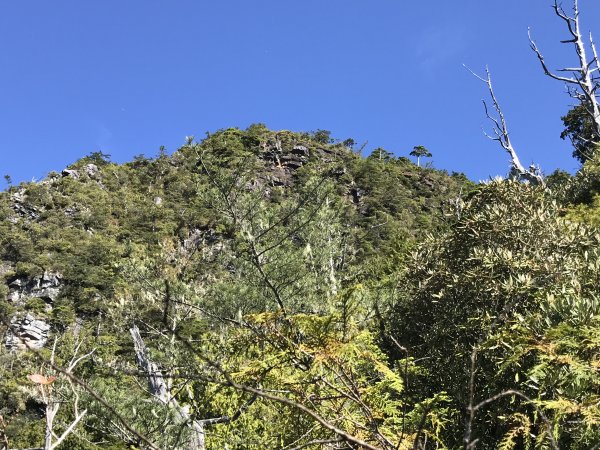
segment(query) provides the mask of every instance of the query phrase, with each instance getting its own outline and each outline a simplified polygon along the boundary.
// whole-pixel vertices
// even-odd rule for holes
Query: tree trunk
[[[150,392],[157,400],[166,405],[174,412],[177,423],[183,425],[187,425],[190,430],[190,435],[187,441],[179,448],[191,450],[205,450],[205,432],[203,423],[192,419],[188,412],[170,395],[168,387],[156,363],[152,362],[149,357],[147,348],[141,336],[137,326],[134,325],[129,329],[133,339],[137,362],[140,368],[148,376],[148,388]]]

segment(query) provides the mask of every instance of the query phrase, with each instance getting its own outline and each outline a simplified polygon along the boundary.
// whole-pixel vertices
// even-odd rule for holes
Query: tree
[[[317,129],[319,130],[314,131],[311,133],[312,137],[317,143],[324,144],[330,144],[334,142],[334,139],[331,138],[331,131],[327,130]]]
[[[428,157],[428,158],[432,157],[432,153],[423,146],[419,145],[420,146],[415,146],[411,152],[410,151],[410,156],[416,157],[417,159],[417,166],[421,167],[420,166],[420,158],[423,157]]]
[[[150,359],[148,350],[140,334],[138,327],[134,325],[130,329],[135,349],[136,357],[141,372],[148,376],[148,389],[151,395],[159,402],[166,406],[172,413],[174,424],[188,429],[189,436],[184,441],[183,432],[179,431],[180,439],[176,442],[177,448],[195,450],[206,450],[205,427],[210,426],[221,424],[229,424],[234,421],[254,403],[257,398],[256,394],[251,396],[234,414],[230,415],[225,414],[218,417],[201,419],[190,414],[189,410],[179,403],[175,395],[171,392],[171,388],[165,379],[158,365]]]
[[[361,288],[348,268],[357,253],[343,221],[347,207],[336,196],[331,171],[318,167],[295,180],[293,185],[282,187],[266,184],[248,159],[228,157],[225,152],[215,152],[207,143],[195,146],[197,166],[206,185],[198,192],[198,205],[206,202],[216,214],[214,229],[219,230],[212,243],[183,237],[183,244],[174,236],[162,240],[163,255],[151,255],[140,249],[139,259],[131,260],[127,269],[128,288],[144,296],[135,303],[154,306],[146,312],[140,312],[135,322],[144,323],[146,346],[133,328],[139,366],[148,378],[150,395],[161,404],[169,406],[180,428],[186,421],[207,448],[275,448],[354,448],[385,449],[408,448],[416,442],[436,442],[446,420],[443,394],[427,397],[414,404],[405,390],[408,378],[418,371],[407,357],[401,369],[389,365],[365,319],[372,313]],[[398,173],[402,168],[372,159],[369,164]],[[211,424],[205,435],[200,426]],[[210,272],[211,264],[220,272]],[[256,397],[247,410],[244,406]],[[170,287],[161,287],[165,279]],[[236,422],[225,419],[236,416]]]
[[[561,118],[565,127],[559,136],[563,139],[569,138],[573,146],[573,156],[582,163],[586,162],[592,158],[596,152],[600,141],[600,138],[588,112],[588,107],[581,104],[573,107],[566,115]]]
[[[77,386],[68,378],[59,373],[51,376],[46,376],[39,374],[32,374],[28,376],[29,380],[36,384],[39,388],[40,395],[45,408],[45,424],[46,422],[44,445],[44,450],[53,450],[59,447],[64,440],[74,431],[79,423],[87,414],[87,410],[79,411],[80,397]],[[60,436],[56,434],[55,429],[56,425],[55,420],[61,406],[66,403],[68,397],[74,397],[71,401],[72,405],[74,418],[70,424],[64,424],[64,430]],[[74,354],[66,370],[69,375],[81,361],[89,357],[94,351],[81,356],[77,354],[82,343],[80,340],[75,349]],[[54,384],[58,376],[65,379],[63,384],[69,386],[70,393],[66,395],[61,391],[57,396]],[[51,364],[54,364],[57,340],[55,340],[50,361]]]
[[[374,149],[372,153],[367,157],[371,160],[377,160],[385,162],[388,162],[394,159],[394,155],[390,152],[381,147],[377,147],[379,148]]]
[[[573,44],[579,64],[574,67],[566,67],[554,72],[550,71],[541,52],[529,33],[530,46],[536,55],[545,74],[551,78],[565,83],[570,96],[580,102],[563,118],[566,128],[561,137],[569,136],[574,143],[575,148],[574,156],[583,163],[597,151],[596,145],[600,139],[600,105],[597,92],[599,84],[598,72],[600,68],[600,62],[594,41],[590,32],[588,44],[586,43],[581,31],[579,19],[580,15],[578,0],[573,1],[572,15],[568,14],[559,2],[555,0],[553,7],[555,13],[566,25],[569,37],[560,43]],[[592,56],[587,56],[589,51]]]
[[[524,168],[511,141],[506,120],[494,91],[489,69],[486,66],[486,76],[485,78],[478,75],[466,66],[463,66],[473,75],[478,79],[486,84],[494,109],[496,112],[495,116],[490,113],[486,101],[482,100],[484,107],[486,116],[493,124],[493,137],[484,131],[484,134],[490,139],[498,142],[503,149],[509,154],[511,162],[510,177],[529,182],[535,184],[544,185],[544,178],[539,168],[534,163],[527,169]]]
[[[478,448],[492,448],[524,430],[537,436],[536,448],[553,447],[550,431],[562,448],[587,448],[600,437],[592,419],[598,412],[598,390],[600,379],[594,366],[600,344],[600,336],[594,330],[600,320],[600,307],[595,280],[600,274],[600,238],[594,228],[583,226],[564,217],[564,209],[546,188],[502,179],[483,186],[467,200],[448,232],[429,238],[418,247],[406,271],[391,313],[390,331],[415,358],[422,358],[427,377],[424,389],[449,392],[452,407],[458,411],[483,399],[492,399],[495,407],[479,412],[472,425],[470,442],[479,438]],[[447,443],[454,444],[464,426],[460,420],[448,425]],[[477,357],[471,367],[471,358],[475,352]],[[469,390],[469,378],[474,379]]]
[[[96,165],[100,167],[108,165],[110,162],[110,154],[107,154],[101,151],[93,151],[95,152],[90,152],[90,154],[81,159],[80,162],[91,163]]]
[[[353,149],[356,144],[356,141],[352,138],[347,138],[349,139],[345,139],[342,143],[344,146],[350,149]]]

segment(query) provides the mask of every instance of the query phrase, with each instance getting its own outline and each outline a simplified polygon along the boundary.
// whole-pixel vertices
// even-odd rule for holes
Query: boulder
[[[78,179],[80,176],[79,172],[77,170],[71,169],[64,169],[61,173],[62,176],[65,177],[69,177],[74,179]]]
[[[307,157],[309,156],[309,152],[308,148],[302,145],[295,145],[292,150],[292,154],[300,156],[304,156]]]
[[[39,208],[32,206],[27,200],[26,192],[22,189],[11,195],[12,206],[14,211],[21,217],[26,218],[33,220],[37,220],[39,217],[41,212]]]
[[[95,178],[97,177],[99,172],[99,168],[94,164],[87,164],[84,168],[85,173],[91,178]]]
[[[288,155],[283,155],[280,159],[282,165],[288,168],[293,169],[298,169],[303,166],[306,161],[307,163],[307,158],[303,156],[299,156],[295,154],[286,154]]]

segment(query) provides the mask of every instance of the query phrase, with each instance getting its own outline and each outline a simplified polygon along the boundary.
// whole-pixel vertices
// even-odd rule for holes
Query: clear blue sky
[[[0,175],[10,174],[15,181],[38,179],[93,151],[101,150],[120,162],[142,153],[152,157],[163,144],[171,152],[183,143],[185,135],[203,136],[205,132],[233,126],[243,127],[264,121],[270,128],[303,131],[328,128],[336,138],[368,141],[367,150],[381,146],[399,155],[407,155],[414,145],[425,145],[433,154],[435,167],[461,171],[476,180],[507,172],[507,156],[481,133],[486,124],[480,100],[486,96],[485,86],[465,71],[462,62],[480,73],[488,63],[519,154],[525,164],[536,160],[547,173],[559,167],[572,171],[577,168],[569,143],[560,140],[561,118],[571,103],[561,84],[544,77],[527,43],[527,26],[531,27],[552,68],[574,63],[572,51],[557,42],[566,35],[562,24],[552,13],[550,0],[505,0],[498,2],[479,0],[423,0],[414,2],[398,0],[86,0],[22,0],[0,2]],[[580,0],[585,30],[594,24],[600,42],[600,1]]]

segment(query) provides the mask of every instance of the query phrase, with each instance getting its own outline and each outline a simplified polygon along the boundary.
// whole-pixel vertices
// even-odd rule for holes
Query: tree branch
[[[595,135],[600,136],[600,106],[596,94],[598,83],[593,74],[600,69],[600,63],[591,32],[589,36],[589,43],[593,57],[589,61],[586,52],[586,45],[581,33],[579,18],[580,13],[577,0],[573,1],[573,15],[569,16],[559,3],[555,0],[553,6],[556,15],[565,22],[568,32],[572,38],[559,41],[566,44],[573,44],[579,61],[579,67],[567,67],[557,70],[557,72],[569,72],[573,75],[569,77],[562,76],[550,71],[541,52],[537,46],[531,35],[531,30],[528,30],[528,34],[530,46],[540,63],[545,74],[551,78],[567,84],[569,95],[579,101],[584,105],[595,130]],[[574,85],[575,89],[568,86]]]
[[[486,77],[481,77],[465,65],[463,65],[471,74],[481,81],[486,84],[492,103],[498,117],[491,116],[487,104],[483,99],[483,103],[486,116],[493,124],[493,130],[495,138],[484,132],[484,134],[490,139],[498,142],[505,151],[509,154],[511,161],[511,172],[519,178],[537,185],[545,186],[544,179],[539,170],[536,166],[532,165],[529,169],[525,169],[521,163],[511,141],[506,120],[493,89],[490,71],[486,65]]]
[[[245,403],[231,416],[225,415],[216,418],[202,419],[197,419],[191,416],[184,407],[182,407],[170,393],[166,382],[157,364],[150,359],[147,348],[140,334],[139,329],[135,324],[130,329],[135,348],[136,358],[142,372],[146,375],[150,392],[155,398],[172,409],[175,413],[177,422],[181,424],[188,424],[192,431],[192,435],[187,447],[191,450],[204,450],[205,446],[205,426],[225,423],[229,423],[238,419],[256,400],[258,396],[254,395]]]

